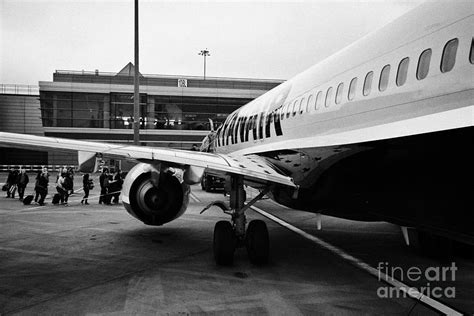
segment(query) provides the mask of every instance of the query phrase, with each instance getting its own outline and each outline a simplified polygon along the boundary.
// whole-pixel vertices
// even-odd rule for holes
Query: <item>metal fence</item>
[[[5,94],[26,95],[39,95],[39,86],[30,85],[10,84],[0,84],[0,94]]]
[[[72,168],[77,171],[77,166],[73,165],[0,165],[0,172],[6,172],[10,170],[14,170],[15,168],[19,169],[21,166],[21,168],[26,170],[27,171],[34,171],[36,172],[42,170],[43,167],[47,167],[48,171],[52,172],[60,170],[64,168],[69,169],[67,168]]]

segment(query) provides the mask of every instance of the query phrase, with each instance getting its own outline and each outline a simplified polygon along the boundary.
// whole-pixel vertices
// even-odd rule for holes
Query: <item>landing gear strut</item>
[[[268,262],[269,252],[269,238],[267,226],[264,221],[258,220],[251,220],[246,231],[246,219],[245,212],[252,205],[264,196],[270,190],[267,188],[245,206],[246,193],[243,187],[243,177],[238,175],[231,176],[230,203],[230,209],[223,211],[231,215],[231,222],[225,221],[220,221],[216,223],[214,231],[213,247],[215,260],[218,265],[229,265],[233,263],[233,257],[236,248],[242,247],[246,247],[250,261],[255,264],[263,264]],[[215,202],[204,209],[205,210],[212,205],[223,207]]]

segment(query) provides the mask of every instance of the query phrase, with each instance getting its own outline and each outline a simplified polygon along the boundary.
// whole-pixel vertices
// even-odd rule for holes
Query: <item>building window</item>
[[[416,76],[418,80],[420,80],[424,79],[428,75],[431,57],[432,53],[431,49],[427,49],[421,53],[419,58]]]
[[[348,93],[348,100],[353,100],[355,95],[357,84],[357,82],[358,78],[356,77],[351,80]]]
[[[335,100],[336,104],[339,104],[341,102],[343,93],[344,85],[344,83],[340,83],[338,86],[336,94],[336,98]]]
[[[446,73],[444,72],[448,72],[452,70],[455,64],[457,50],[458,44],[458,39],[456,38],[451,40],[445,45],[441,61],[441,72]]]
[[[310,94],[307,101],[306,108],[306,112],[309,112],[310,111],[311,103],[314,97],[313,94]]]
[[[317,110],[321,107],[322,99],[322,91],[319,91],[316,97],[315,106],[315,110]]]
[[[329,107],[331,103],[333,88],[331,87],[329,87],[326,94],[325,103],[325,107]]]
[[[373,75],[373,71],[371,71],[366,75],[363,88],[363,94],[364,96],[368,96],[370,94],[372,85]]]
[[[407,74],[409,65],[409,58],[407,57],[403,59],[402,59],[399,64],[398,69],[396,81],[397,86],[401,86],[405,84],[407,78]]]
[[[386,90],[388,85],[390,72],[390,65],[385,65],[387,66],[384,66],[381,72],[379,82],[379,91],[381,91],[381,92]]]

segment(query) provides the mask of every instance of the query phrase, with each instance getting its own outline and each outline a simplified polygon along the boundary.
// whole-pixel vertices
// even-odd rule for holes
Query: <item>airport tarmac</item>
[[[380,297],[388,285],[337,254],[306,239],[253,211],[247,213],[249,219],[264,219],[269,227],[271,246],[270,264],[258,267],[249,263],[245,249],[237,250],[233,265],[229,267],[216,266],[213,258],[212,243],[214,225],[217,221],[229,218],[215,207],[202,214],[198,214],[209,202],[223,198],[222,194],[205,192],[193,185],[189,209],[182,217],[162,227],[147,226],[131,217],[121,205],[105,206],[97,204],[97,187],[92,191],[90,205],[80,205],[81,193],[70,197],[70,206],[25,206],[17,200],[0,197],[0,315],[49,315],[53,314],[90,315],[178,315],[198,314],[345,315],[359,314],[380,315],[438,315],[435,310],[411,298],[399,297]],[[412,266],[421,270],[452,265],[427,258],[405,247],[398,227],[385,223],[362,223],[337,219],[323,216],[321,232],[316,229],[316,215],[286,209],[268,200],[258,202],[258,207],[319,238],[374,268],[382,262],[406,272]],[[470,314],[474,313],[474,264],[471,259],[457,258],[455,279],[431,283],[431,288],[455,288],[455,298],[442,297],[438,300],[458,311]],[[422,287],[428,281],[423,278],[409,286]]]

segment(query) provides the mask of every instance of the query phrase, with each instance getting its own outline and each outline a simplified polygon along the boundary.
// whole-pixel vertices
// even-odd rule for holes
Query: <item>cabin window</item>
[[[379,82],[379,91],[381,91],[381,92],[386,90],[388,85],[390,72],[391,66],[389,65],[385,65],[387,66],[384,66],[381,72]]]
[[[229,124],[230,124],[230,120],[225,123],[224,122],[224,127],[222,135],[223,135],[222,145],[224,146],[228,145],[228,139],[227,139]]]
[[[245,136],[244,141],[247,142],[249,137],[249,132],[251,128],[252,116],[251,116],[247,118],[246,117],[245,130]]]
[[[289,118],[290,117],[291,109],[291,103],[288,103],[286,115],[286,118]]]
[[[326,94],[325,103],[325,107],[329,107],[331,103],[333,88],[331,87],[329,87]]]
[[[243,118],[244,117],[239,117],[234,127],[234,135],[235,143],[238,143],[239,128],[240,128]]]
[[[340,83],[338,86],[336,94],[336,98],[335,100],[336,104],[339,104],[341,102],[343,93],[344,85],[344,83]]]
[[[263,129],[264,125],[265,117],[264,113],[261,113],[260,116],[260,118],[258,126],[258,133],[259,139],[263,139]]]
[[[419,58],[416,76],[418,80],[420,80],[424,79],[428,75],[432,51],[431,49],[427,49],[421,53]]]
[[[273,113],[269,113],[266,115],[265,126],[265,137],[270,138],[268,137],[272,137],[271,136],[270,132],[271,124],[273,121]]]
[[[231,140],[232,144],[235,144],[237,141],[236,136],[237,122],[238,118],[239,117],[235,116],[232,122],[231,127],[229,131],[230,132]]]
[[[315,110],[317,110],[321,107],[322,99],[322,91],[319,91],[316,97],[315,106]]]
[[[240,142],[244,142],[245,140],[244,135],[245,137],[245,129],[247,118],[248,117],[243,117],[241,121],[240,128]]]
[[[370,94],[372,85],[373,75],[373,71],[371,71],[366,75],[363,88],[363,94],[364,96],[368,96]]]
[[[256,114],[255,116],[254,114],[252,126],[253,136],[253,140],[257,140],[257,120],[258,114]]]
[[[288,104],[286,104],[282,106],[281,111],[281,120],[283,120],[285,116],[287,105]]]
[[[222,129],[219,127],[217,131],[216,137],[217,141],[217,145],[219,148],[220,144],[220,140]]]
[[[470,56],[469,59],[471,64],[474,64],[474,37],[471,42]]]
[[[233,117],[232,119],[229,123],[229,125],[226,132],[226,145],[229,145],[230,143],[229,141],[229,137],[231,137],[233,122]]]
[[[299,114],[302,114],[304,109],[303,110],[303,106],[305,99],[305,97],[303,97],[300,102],[299,109]]]
[[[276,113],[275,112],[274,119],[274,124],[276,136],[280,136],[282,135],[282,131],[280,121],[280,116]]]
[[[456,38],[451,40],[445,45],[443,52],[441,63],[441,72],[446,73],[444,72],[448,72],[452,70],[455,64],[457,50],[458,44],[458,39]]]
[[[351,80],[348,93],[348,100],[353,100],[355,95],[357,84],[357,82],[358,78],[356,77]]]
[[[292,116],[295,116],[297,111],[297,108],[298,100],[295,100],[293,104]]]
[[[309,112],[310,110],[311,104],[314,98],[313,94],[310,94],[307,101],[306,108],[306,112]]]
[[[408,68],[409,64],[409,58],[407,57],[403,59],[402,59],[399,64],[398,69],[396,81],[397,86],[401,86],[405,84],[407,77]]]

